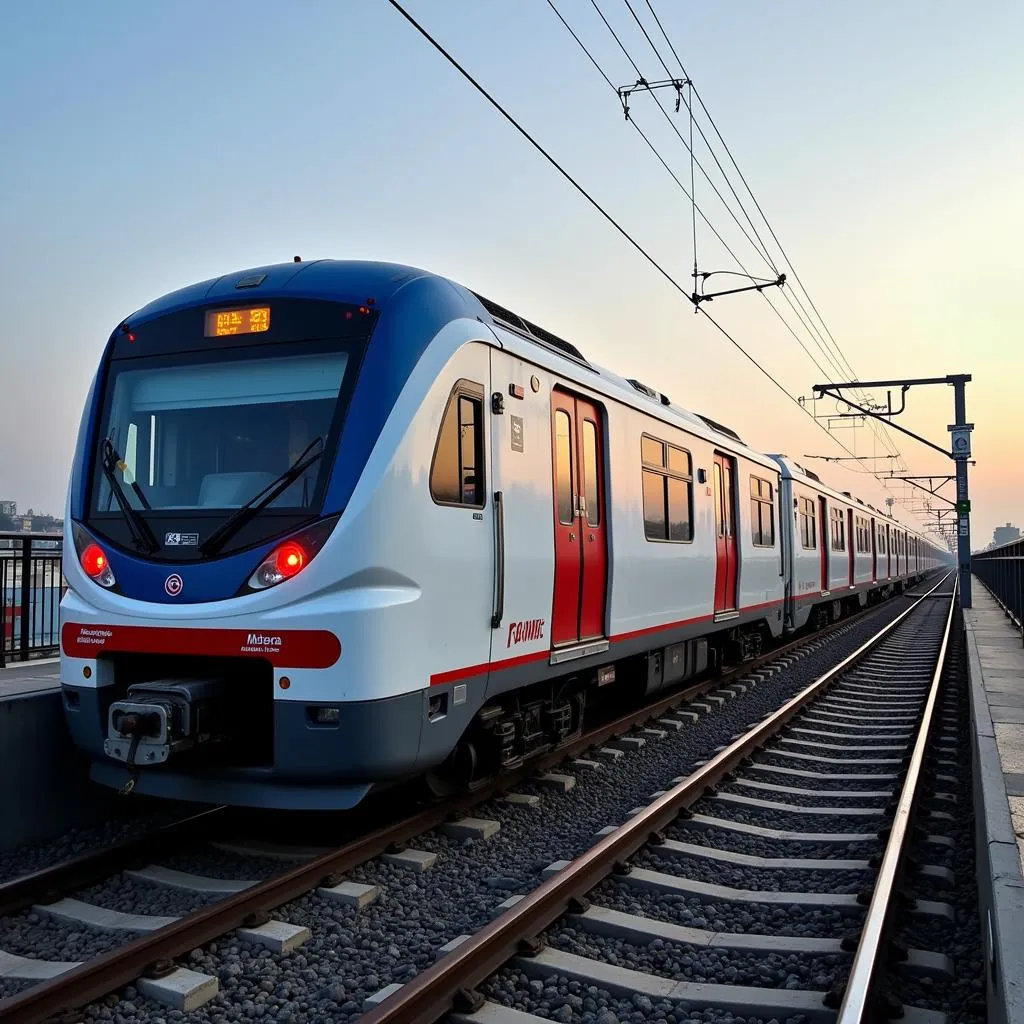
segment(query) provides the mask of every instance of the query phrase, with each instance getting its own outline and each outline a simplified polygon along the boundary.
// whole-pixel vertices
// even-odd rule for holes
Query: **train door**
[[[858,538],[854,531],[854,514],[852,509],[847,509],[847,535],[846,539],[847,543],[849,572],[849,584],[852,588],[855,584],[855,540]]]
[[[571,644],[604,635],[607,582],[607,548],[605,502],[605,475],[602,421],[598,407],[587,400],[555,389],[552,394],[552,424],[555,548],[555,570],[551,638],[552,645]]]
[[[892,571],[892,537],[888,522],[885,526],[885,540],[886,562],[886,572],[887,578],[891,578],[893,574]]]
[[[872,567],[872,582],[877,581],[877,522],[873,519],[870,520],[871,526],[871,545]]]
[[[737,592],[738,558],[735,517],[734,485],[735,479],[735,459],[716,451],[714,455],[714,490],[716,525],[716,570],[714,608],[715,613],[735,610],[737,606],[736,597]]]
[[[823,595],[829,591],[829,553],[828,540],[830,528],[827,501],[824,496],[819,496],[819,536],[820,576],[820,590]]]

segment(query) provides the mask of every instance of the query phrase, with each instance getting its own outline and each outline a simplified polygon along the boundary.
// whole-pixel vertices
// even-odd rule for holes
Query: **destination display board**
[[[205,337],[217,337],[266,332],[270,326],[270,306],[265,306],[212,310],[207,312],[205,319]]]

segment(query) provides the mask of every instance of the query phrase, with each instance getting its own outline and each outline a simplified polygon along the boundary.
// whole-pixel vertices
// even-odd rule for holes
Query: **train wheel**
[[[424,780],[430,794],[437,798],[446,798],[470,790],[477,780],[478,760],[475,746],[469,742],[461,742],[443,762],[425,773]]]

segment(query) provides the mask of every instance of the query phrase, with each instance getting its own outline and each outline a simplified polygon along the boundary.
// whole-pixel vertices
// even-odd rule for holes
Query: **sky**
[[[75,4],[5,4],[0,21],[0,496],[38,510],[61,512],[82,403],[110,329],[149,300],[189,283],[296,256],[393,260],[444,273],[574,342],[593,361],[653,386],[680,404],[728,424],[759,450],[792,454],[827,481],[874,503],[909,497],[908,485],[871,476],[889,462],[831,463],[803,456],[875,455],[890,451],[867,426],[835,421],[832,435],[821,429],[835,402],[795,404],[728,342],[509,126],[385,0],[237,0]],[[865,0],[861,3],[651,0],[693,82],[790,261],[788,299],[823,318],[812,335],[778,290],[720,298],[703,307],[794,397],[839,374],[825,359],[834,340],[860,380],[971,373],[966,410],[975,427],[971,476],[973,547],[984,546],[999,523],[1024,524],[1024,475],[1017,456],[1022,420],[1024,229],[1024,75],[1019,58],[1024,6],[1014,0],[982,0],[969,11],[951,0]],[[623,116],[621,104],[543,0],[407,0],[407,7],[688,292],[694,257],[690,202]],[[588,0],[554,0],[616,86],[638,77]],[[631,98],[631,115],[687,187],[690,159],[668,121],[687,137],[687,111],[662,117],[649,94]],[[913,388],[900,423],[945,447],[953,411],[950,387]],[[751,274],[772,273],[697,170],[697,203]],[[667,78],[622,0],[597,2],[649,81]],[[901,435],[891,435],[908,473],[950,473],[951,461]],[[700,223],[696,249],[701,270],[737,269],[733,259]],[[743,220],[698,135],[697,156]],[[763,221],[754,220],[777,268],[782,258]],[[769,304],[769,297],[821,367],[816,366]],[[645,0],[632,3],[659,43]],[[919,524],[916,499],[896,512]],[[754,218],[757,213],[734,173],[731,179]],[[709,289],[744,283],[713,276]]]

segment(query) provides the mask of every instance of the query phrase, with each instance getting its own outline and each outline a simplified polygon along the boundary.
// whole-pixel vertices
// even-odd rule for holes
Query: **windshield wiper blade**
[[[262,510],[279,496],[312,465],[324,454],[324,442],[322,437],[318,436],[308,445],[291,466],[234,512],[209,538],[200,545],[200,552],[205,555],[216,554],[225,544],[234,535]],[[321,449],[311,454],[311,450],[319,444]]]
[[[102,442],[101,451],[101,468],[114,496],[129,527],[133,542],[137,548],[147,553],[152,553],[158,550],[160,546],[150,527],[139,511],[131,505],[121,483],[117,478],[114,471],[116,467],[124,468],[123,462],[109,437]],[[150,505],[137,483],[133,481],[132,488],[145,508],[149,509]]]

